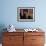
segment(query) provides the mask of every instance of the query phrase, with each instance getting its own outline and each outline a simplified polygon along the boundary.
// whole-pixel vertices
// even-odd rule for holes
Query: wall
[[[6,26],[10,24],[12,24],[17,28],[28,28],[31,27],[29,28],[34,27],[40,27],[38,26],[46,28],[46,5],[45,7],[46,1],[44,0],[0,0],[1,8],[0,23],[0,26],[2,24]],[[22,6],[27,7],[35,7],[35,22],[17,22],[17,7],[24,7]]]
[[[35,28],[39,27],[43,29],[44,29],[45,33],[46,31],[46,7],[45,3],[46,5],[46,0],[0,0],[0,32],[2,28],[6,27],[10,24],[12,24],[16,27],[14,28],[21,28],[19,29],[28,28]],[[17,7],[35,7],[35,22],[18,22],[17,19]]]

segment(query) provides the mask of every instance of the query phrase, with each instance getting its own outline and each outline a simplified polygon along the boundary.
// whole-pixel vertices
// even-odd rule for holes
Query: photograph
[[[35,20],[34,16],[35,18],[35,7],[18,7],[17,12],[17,20],[20,21],[26,22],[27,20],[27,22],[30,21],[28,22],[33,21]]]

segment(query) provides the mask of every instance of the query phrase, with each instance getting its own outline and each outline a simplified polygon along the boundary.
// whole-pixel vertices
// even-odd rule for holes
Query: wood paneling
[[[42,32],[3,32],[3,40],[2,45],[5,46],[44,46],[44,34],[46,33]]]
[[[17,32],[13,33],[6,33],[8,32],[4,33],[3,40],[3,46],[23,46],[23,33],[15,33]]]
[[[24,46],[44,46],[44,32],[27,32],[25,33],[24,34]]]

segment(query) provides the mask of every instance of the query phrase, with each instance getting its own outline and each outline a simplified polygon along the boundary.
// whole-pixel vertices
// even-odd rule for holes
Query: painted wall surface
[[[0,11],[1,9],[0,20],[0,25],[3,25],[3,27],[8,25],[11,24],[12,24],[17,28],[23,29],[24,28],[34,28],[41,27],[46,28],[46,7],[45,3],[46,5],[46,0],[0,0],[0,6],[1,4],[0,9],[1,7]],[[17,19],[17,7],[35,7],[35,22],[18,22]]]
[[[46,31],[46,0],[0,0],[0,30],[1,32],[3,28],[8,26],[9,24],[13,24],[15,27],[16,28],[22,29],[27,28],[35,28],[39,27],[43,29],[44,29],[45,33]],[[18,22],[17,19],[17,7],[35,7],[35,22]]]

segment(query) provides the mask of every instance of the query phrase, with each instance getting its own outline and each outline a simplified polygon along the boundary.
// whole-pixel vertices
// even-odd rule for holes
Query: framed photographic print
[[[17,10],[17,21],[24,22],[34,22],[35,20],[35,7],[18,7]]]

